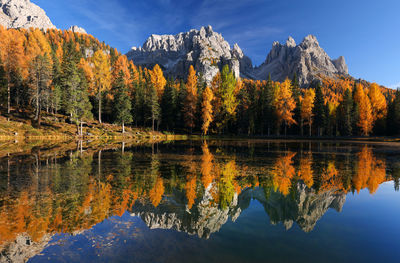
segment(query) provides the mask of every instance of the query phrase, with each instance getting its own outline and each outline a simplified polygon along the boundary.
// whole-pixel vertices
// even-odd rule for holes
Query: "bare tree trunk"
[[[10,95],[11,89],[9,81],[8,80],[7,89],[7,97],[8,95],[7,102],[7,112],[8,114],[9,115],[11,111],[10,104],[11,104],[10,102],[11,98],[10,98],[11,96]],[[9,120],[9,116],[8,116],[8,120]]]
[[[122,123],[122,133],[124,134],[125,133],[125,129],[124,120]]]
[[[101,116],[101,108],[102,104],[101,91],[100,92],[101,88],[99,88],[98,98],[99,102],[98,116],[99,122],[100,123],[102,123]]]

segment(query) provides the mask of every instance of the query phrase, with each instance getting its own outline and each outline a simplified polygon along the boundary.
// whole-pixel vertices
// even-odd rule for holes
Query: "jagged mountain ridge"
[[[340,75],[348,75],[348,69],[344,58],[340,57],[336,60],[332,60],[320,46],[315,36],[310,35],[306,37],[301,44],[297,45],[293,38],[289,37],[288,41],[283,45],[278,42],[274,42],[273,46],[264,63],[258,67],[253,67],[251,60],[243,52],[237,44],[232,46],[218,33],[214,32],[211,26],[175,35],[151,35],[141,48],[134,47],[126,54],[136,65],[151,67],[158,63],[165,70],[165,74],[180,78],[186,77],[189,66],[193,65],[196,70],[204,75],[206,81],[210,83],[212,79],[218,72],[224,64],[229,64],[236,76],[258,80],[265,80],[270,73],[273,81],[284,81],[287,77],[292,78],[296,72],[301,85],[306,85],[317,79],[319,74],[334,78]]]
[[[134,47],[127,53],[127,57],[132,60],[138,65],[151,67],[158,63],[164,70],[167,75],[171,75],[180,78],[185,78],[189,68],[192,64],[196,71],[203,73],[204,79],[209,83],[218,72],[222,65],[228,64],[239,78],[240,66],[252,62],[244,56],[242,51],[237,44],[231,49],[229,43],[223,38],[221,34],[214,32],[211,26],[207,26],[197,30],[193,29],[188,32],[174,35],[151,35],[144,44],[143,47],[138,48]]]

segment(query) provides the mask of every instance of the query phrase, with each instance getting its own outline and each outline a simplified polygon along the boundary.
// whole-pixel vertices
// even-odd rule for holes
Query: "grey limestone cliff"
[[[28,0],[0,0],[0,24],[8,28],[25,28],[27,29],[31,27],[36,28],[44,29],[55,28],[43,9]]]

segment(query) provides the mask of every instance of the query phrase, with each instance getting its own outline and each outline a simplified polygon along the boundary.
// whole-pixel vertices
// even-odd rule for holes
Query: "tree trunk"
[[[7,97],[8,95],[7,102],[7,112],[9,116],[11,110],[10,107],[10,103],[11,105],[10,101],[11,97],[10,99],[10,94],[11,90],[9,81],[8,80],[7,87]],[[8,115],[8,119],[9,121],[9,117]]]
[[[124,122],[122,122],[122,133],[124,134],[125,133],[125,129]]]
[[[98,98],[99,102],[98,115],[99,123],[102,123],[101,116],[101,110],[102,102],[101,93],[100,89],[102,88],[99,88]]]
[[[80,136],[83,136],[83,123],[81,120],[80,125]]]
[[[309,121],[309,135],[311,138],[312,134],[312,124],[310,119]]]

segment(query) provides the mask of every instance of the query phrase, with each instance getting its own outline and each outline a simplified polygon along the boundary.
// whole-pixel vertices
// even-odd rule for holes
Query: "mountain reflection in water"
[[[59,234],[79,235],[111,217],[127,215],[140,218],[151,229],[170,229],[207,239],[220,230],[229,220],[236,221],[254,200],[261,204],[272,225],[282,223],[288,231],[296,223],[303,232],[312,232],[320,218],[331,208],[341,213],[348,193],[356,194],[366,188],[372,196],[381,184],[388,181],[394,181],[395,190],[399,189],[400,163],[398,155],[388,154],[384,148],[362,145],[319,143],[272,143],[216,141],[203,142],[195,141],[155,145],[93,152],[82,149],[65,153],[38,150],[16,156],[6,156],[0,159],[0,236],[1,262],[23,262],[37,255]]]

